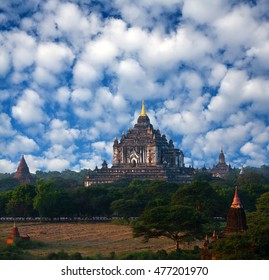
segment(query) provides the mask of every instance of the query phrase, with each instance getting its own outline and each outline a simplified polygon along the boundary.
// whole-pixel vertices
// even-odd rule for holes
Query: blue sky
[[[31,171],[93,168],[105,159],[111,164],[113,138],[134,125],[141,109],[141,99],[145,100],[148,114],[153,125],[174,140],[176,147],[182,149],[185,155],[185,163],[200,167],[204,165],[210,167],[217,162],[220,147],[223,147],[227,162],[236,167],[268,165],[269,138],[269,0],[250,1],[222,0],[113,0],[109,1],[71,0],[0,0],[0,172],[14,172],[23,153]]]

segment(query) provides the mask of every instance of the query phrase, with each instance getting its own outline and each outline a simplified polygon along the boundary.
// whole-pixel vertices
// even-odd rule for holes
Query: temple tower
[[[159,129],[155,130],[153,127],[147,114],[144,100],[143,99],[142,104],[141,112],[133,129],[128,129],[126,135],[123,131],[120,141],[115,137],[113,148],[113,166],[125,168],[130,167],[134,168],[135,167],[160,166],[161,165],[173,167],[184,167],[184,156],[182,151],[174,148],[174,145],[172,139],[168,142],[165,135],[161,135]]]
[[[10,245],[11,244],[13,244],[15,239],[18,238],[20,238],[20,234],[18,228],[15,223],[16,222],[14,222],[11,232],[11,233],[8,238],[7,237],[6,243]]]
[[[232,170],[231,166],[226,163],[225,158],[225,156],[222,148],[222,146],[220,150],[219,159],[217,165],[213,167],[210,171],[213,177],[223,178],[224,177],[231,172],[232,172]]]
[[[32,182],[33,180],[33,179],[32,175],[31,175],[27,164],[23,155],[22,156],[19,165],[18,164],[17,170],[14,177],[15,178],[19,180],[20,184],[28,184]]]
[[[227,217],[227,225],[225,230],[224,231],[224,235],[226,234],[235,233],[239,233],[244,231],[247,229],[246,216],[244,211],[243,206],[240,200],[237,187],[236,186],[233,201],[230,207]]]
[[[84,185],[87,187],[93,184],[108,183],[123,179],[158,180],[173,182],[179,182],[183,184],[190,183],[193,179],[195,171],[192,167],[187,168],[184,164],[184,155],[182,150],[176,148],[172,139],[167,140],[166,135],[161,133],[159,129],[154,129],[147,114],[144,100],[142,102],[141,112],[134,127],[129,129],[125,132],[123,131],[119,138],[115,137],[113,147],[113,162],[112,167],[108,168],[105,161],[100,169],[96,168],[87,175],[85,176]]]
[[[217,163],[222,164],[226,164],[225,159],[225,158],[222,147],[221,146],[219,157],[219,162]]]

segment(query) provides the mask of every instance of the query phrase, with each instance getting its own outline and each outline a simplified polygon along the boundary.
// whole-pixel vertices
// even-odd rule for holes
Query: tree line
[[[254,258],[258,256],[268,257],[269,247],[269,215],[268,210],[269,188],[268,179],[261,174],[250,171],[243,175],[216,181],[199,174],[191,184],[183,185],[161,181],[139,180],[128,181],[124,180],[115,183],[98,185],[89,187],[66,187],[59,178],[46,180],[42,179],[37,180],[36,186],[28,185],[18,186],[14,189],[0,193],[0,216],[21,217],[45,217],[51,219],[62,217],[79,217],[83,218],[99,216],[108,217],[121,217],[127,221],[132,221],[131,217],[138,218],[132,224],[134,236],[143,236],[145,241],[162,236],[169,238],[175,243],[175,248],[179,249],[181,243],[197,238],[202,239],[206,233],[210,233],[214,230],[221,231],[225,225],[225,219],[234,194],[234,185],[238,185],[240,197],[247,215],[249,227],[247,234],[234,239],[226,238],[215,244],[227,243],[237,244],[238,252]],[[214,249],[220,258],[226,257],[224,248],[229,248],[229,244],[224,246],[216,245]],[[251,250],[246,252],[245,248]]]

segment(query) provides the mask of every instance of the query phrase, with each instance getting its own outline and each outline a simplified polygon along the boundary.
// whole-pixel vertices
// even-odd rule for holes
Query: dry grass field
[[[70,254],[77,252],[80,252],[84,257],[99,254],[107,256],[113,251],[117,254],[134,251],[150,250],[155,251],[162,249],[169,251],[175,248],[172,240],[165,238],[153,239],[146,243],[142,242],[143,238],[133,238],[131,227],[123,225],[117,225],[109,223],[17,223],[21,235],[29,235],[32,240],[44,242],[46,245],[37,249],[27,250],[33,255],[38,258],[41,258],[47,255],[51,252],[56,252],[63,250]],[[13,224],[9,223],[0,223],[0,236],[1,244],[3,244],[10,233]]]

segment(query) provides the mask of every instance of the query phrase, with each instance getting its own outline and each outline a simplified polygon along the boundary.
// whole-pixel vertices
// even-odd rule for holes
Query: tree
[[[268,259],[269,257],[269,201],[269,192],[267,192],[263,194],[257,199],[256,208],[257,210],[253,212],[248,215],[248,232],[249,238],[252,242],[255,249],[256,254],[261,258],[264,258]]]
[[[167,237],[172,240],[176,243],[176,249],[179,250],[180,243],[188,237],[188,238],[196,236],[200,232],[202,223],[201,216],[197,211],[192,208],[187,206],[173,205],[166,206],[161,206],[145,210],[144,212],[138,219],[133,227],[134,237],[138,237],[143,236],[146,242],[151,238],[157,238],[161,236]]]
[[[12,193],[11,197],[7,204],[6,209],[7,207],[7,213],[13,216],[24,217],[30,216],[34,215],[33,201],[36,194],[36,188],[32,186],[27,184],[25,185],[21,185],[17,187],[16,188]]]
[[[187,206],[192,207],[208,218],[212,218],[216,216],[221,215],[224,211],[225,205],[216,191],[212,188],[208,182],[204,181],[195,181],[190,184],[178,189],[176,193],[172,196],[172,204],[184,205]]]
[[[131,217],[136,217],[140,215],[140,213],[138,213],[140,206],[137,200],[131,199],[125,200],[127,199],[120,199],[113,201],[111,204],[111,210],[118,216],[120,216],[126,219],[130,218]]]
[[[3,193],[0,193],[0,216],[6,216],[8,214],[7,211],[7,205],[12,196],[13,191],[7,191]]]
[[[248,226],[248,230],[240,234],[233,234],[229,235],[224,238],[219,240],[213,245],[213,249],[214,253],[218,259],[269,259],[269,196],[269,192],[263,194],[257,199],[256,208],[257,210],[247,215]]]
[[[213,253],[217,259],[230,260],[256,259],[257,257],[254,252],[253,249],[253,245],[246,232],[241,234],[233,234],[229,235],[222,239],[220,239],[212,245],[213,251]]]
[[[96,216],[103,216],[110,215],[111,213],[110,209],[110,205],[113,200],[114,196],[112,194],[110,197],[110,193],[108,188],[91,186],[92,187],[85,188],[85,187],[75,190],[72,195],[74,201],[74,205],[75,209],[77,215],[82,216],[89,216],[87,217]]]
[[[37,194],[34,200],[34,207],[39,213],[40,217],[47,217],[52,218],[70,214],[72,209],[72,203],[69,194],[65,190],[57,188],[54,184],[53,181],[49,180],[46,182],[42,179],[37,180]]]

